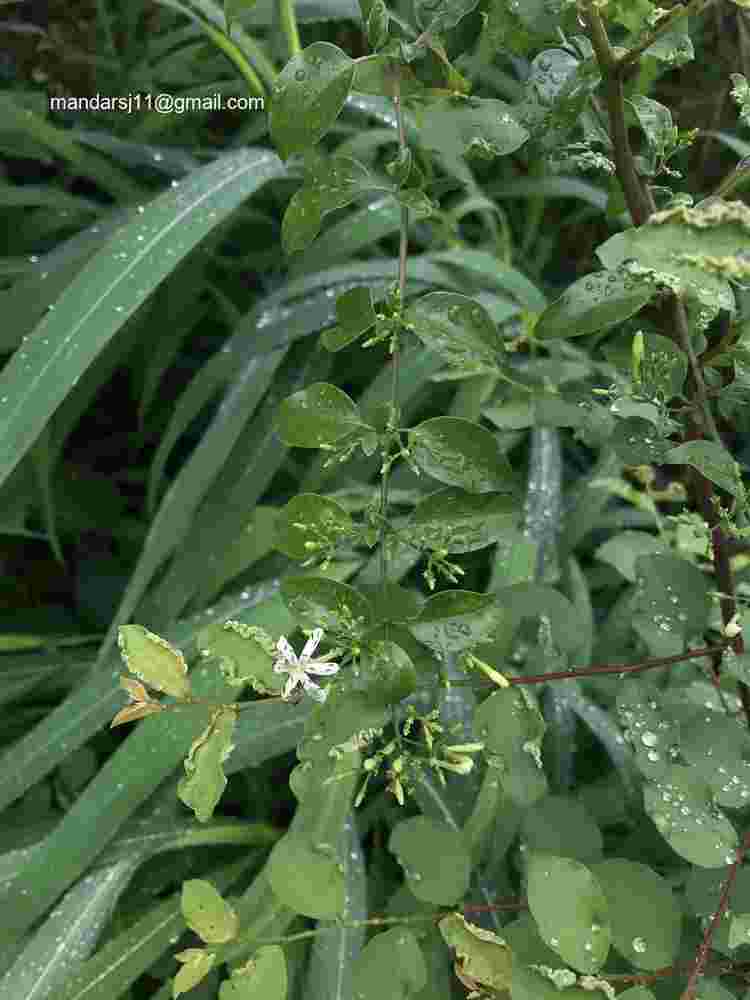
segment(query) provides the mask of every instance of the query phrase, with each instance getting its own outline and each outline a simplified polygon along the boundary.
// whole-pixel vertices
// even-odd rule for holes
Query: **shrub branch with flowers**
[[[298,655],[290,637],[232,620],[204,629],[200,649],[229,686],[280,701],[313,700],[290,783],[298,804],[292,825],[274,847],[241,916],[206,883],[186,884],[184,908],[207,947],[180,953],[175,995],[194,987],[215,964],[251,952],[254,960],[234,969],[220,996],[282,998],[288,989],[284,947],[309,935],[394,923],[358,944],[342,975],[356,999],[448,996],[450,975],[473,997],[583,997],[595,991],[645,1000],[669,972],[672,996],[690,1000],[699,995],[733,995],[718,980],[743,974],[748,921],[743,862],[750,839],[750,675],[741,630],[741,591],[732,560],[749,533],[747,489],[722,435],[748,388],[746,300],[750,208],[730,197],[744,178],[740,168],[704,201],[664,186],[681,176],[672,164],[697,137],[674,126],[669,108],[623,83],[643,59],[678,66],[693,54],[688,25],[712,4],[699,0],[670,9],[600,0],[482,6],[481,49],[536,53],[517,103],[468,96],[469,85],[446,52],[460,47],[460,27],[477,0],[417,0],[414,29],[379,0],[360,0],[373,54],[356,60],[326,41],[300,49],[291,4],[282,4],[293,53],[271,94],[270,129],[280,156],[299,165],[304,181],[287,206],[281,238],[290,255],[313,243],[327,215],[372,192],[390,196],[401,214],[397,275],[384,296],[359,283],[336,298],[337,323],[321,337],[329,352],[386,345],[390,359],[390,401],[369,413],[333,383],[313,382],[280,403],[275,427],[285,446],[323,451],[322,469],[377,456],[380,483],[373,498],[352,511],[342,497],[303,491],[279,511],[276,547],[307,571],[281,581],[286,607],[307,641]],[[551,171],[603,169],[614,177],[612,213],[623,225],[596,248],[600,269],[575,281],[548,306],[512,267],[502,278],[521,304],[511,323],[496,321],[492,303],[451,290],[415,294],[409,284],[411,225],[435,216],[436,169],[452,170],[476,194],[471,164],[521,151]],[[226,783],[223,770],[238,715],[257,700],[210,704],[195,696],[180,650],[138,625],[119,629],[130,701],[112,725],[171,710],[209,712],[208,725],[190,749],[177,795],[203,820],[210,818]],[[404,881],[385,918],[354,919],[348,845],[356,830],[353,808],[377,810]],[[389,100],[399,147],[383,178],[355,158],[322,149],[351,92]],[[417,351],[437,358],[435,381],[471,387],[464,407],[410,426],[400,403],[401,369]],[[592,613],[591,582],[575,553],[614,495],[637,517],[599,546],[596,558],[625,585],[602,615]],[[563,507],[562,438],[570,432],[600,460]],[[337,557],[366,549],[377,553],[378,582],[337,579]],[[577,795],[578,742],[602,747],[612,766]],[[461,589],[466,557],[496,546],[487,590]],[[401,585],[394,567],[421,561],[427,594]],[[531,443],[525,469],[508,453],[526,429]],[[500,899],[508,889],[527,912],[507,922]],[[296,914],[319,921],[317,929],[283,936]],[[747,116],[747,81],[735,73],[733,97]],[[681,482],[659,487],[655,469],[683,469]],[[631,151],[631,129],[639,129],[641,153]],[[668,516],[660,505],[678,502],[686,509]]]

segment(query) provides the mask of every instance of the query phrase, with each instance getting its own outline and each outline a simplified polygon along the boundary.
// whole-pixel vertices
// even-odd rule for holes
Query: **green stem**
[[[287,40],[290,57],[293,57],[302,52],[302,48],[294,6],[294,0],[280,0],[280,19],[282,28]]]
[[[238,70],[247,83],[250,90],[265,99],[267,95],[265,88],[260,78],[237,45],[225,34],[204,21],[199,20],[200,26],[217,47],[221,49]],[[276,73],[261,53],[253,53],[253,58],[258,62],[258,54],[262,55],[262,59],[271,69],[273,77]]]

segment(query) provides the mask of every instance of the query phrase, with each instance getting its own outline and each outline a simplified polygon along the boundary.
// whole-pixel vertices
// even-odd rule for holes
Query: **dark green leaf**
[[[417,464],[422,470],[441,482],[475,493],[486,493],[494,491],[512,491],[510,466],[502,453],[494,436],[479,425],[468,420],[446,416],[426,420],[409,432],[409,447]]]

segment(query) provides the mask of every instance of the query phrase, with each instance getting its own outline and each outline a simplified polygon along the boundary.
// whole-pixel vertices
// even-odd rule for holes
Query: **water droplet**
[[[634,951],[640,954],[644,953],[647,949],[647,945],[644,939],[640,937],[635,937],[632,942],[632,946]]]

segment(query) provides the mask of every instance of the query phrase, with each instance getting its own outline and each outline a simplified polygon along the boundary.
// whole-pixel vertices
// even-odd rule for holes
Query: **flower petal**
[[[304,670],[308,673],[319,675],[330,675],[336,673],[339,669],[339,665],[334,663],[330,663],[322,661],[312,661],[304,665]]]
[[[313,655],[323,636],[323,629],[319,628],[315,628],[309,637],[303,649],[301,656],[301,661],[304,663]]]
[[[298,660],[293,648],[285,637],[281,636],[278,640],[276,648],[283,659],[292,664],[297,664]]]
[[[282,694],[282,699],[287,699],[290,695],[296,686],[297,682],[296,678],[291,674],[285,683]]]
[[[327,697],[327,691],[321,688],[307,677],[305,677],[302,683],[305,690],[310,696],[321,703],[325,701]]]

